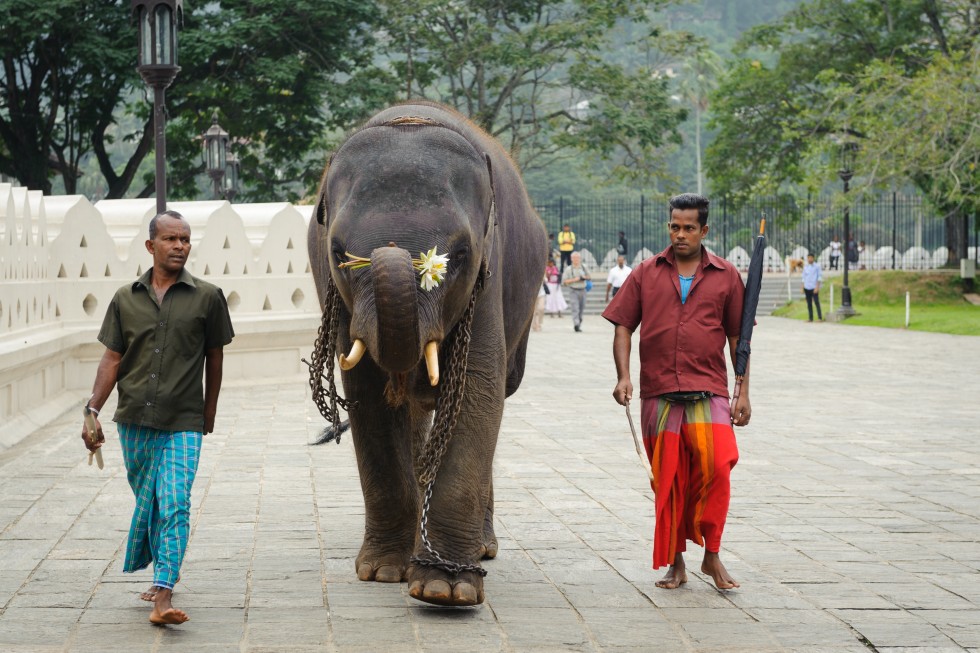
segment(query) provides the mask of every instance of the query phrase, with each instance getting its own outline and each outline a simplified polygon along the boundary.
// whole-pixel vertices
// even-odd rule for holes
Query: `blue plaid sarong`
[[[120,422],[117,426],[129,483],[137,500],[127,541],[124,572],[134,572],[154,563],[154,585],[172,589],[176,583],[188,543],[191,490],[198,466],[203,437],[202,432],[184,431],[164,431]]]

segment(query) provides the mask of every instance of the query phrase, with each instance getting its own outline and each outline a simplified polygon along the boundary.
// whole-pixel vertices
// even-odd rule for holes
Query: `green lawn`
[[[960,279],[956,273],[941,271],[915,272],[881,271],[857,271],[849,274],[849,284],[852,294],[852,305],[859,314],[843,322],[850,325],[905,328],[905,292],[911,292],[911,304],[909,329],[960,335],[980,335],[980,307],[967,303],[962,296]],[[805,300],[800,299],[776,310],[774,315],[803,320],[808,318]],[[835,290],[835,303],[839,306],[842,279],[838,276],[825,279],[821,292],[822,307],[827,311],[829,299],[829,285],[833,283]]]

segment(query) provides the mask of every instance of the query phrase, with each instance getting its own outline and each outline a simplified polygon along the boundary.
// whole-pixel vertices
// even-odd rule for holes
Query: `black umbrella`
[[[764,234],[765,224],[765,215],[763,212],[760,227],[760,233],[756,239],[749,267],[744,296],[740,333],[736,348],[736,355],[734,367],[736,379],[732,402],[734,406],[740,395],[741,385],[745,375],[751,351],[750,343],[755,320],[761,287],[763,260],[766,243]]]

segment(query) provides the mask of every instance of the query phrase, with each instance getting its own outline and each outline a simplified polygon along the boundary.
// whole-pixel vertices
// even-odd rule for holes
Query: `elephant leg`
[[[482,559],[493,559],[497,556],[498,550],[498,543],[495,534],[493,519],[494,519],[494,499],[493,484],[492,477],[489,486],[484,515],[483,542]]]
[[[505,374],[504,352],[498,346],[493,352],[475,356],[471,349],[463,402],[456,428],[440,466],[433,488],[427,520],[427,532],[432,548],[449,562],[477,565],[486,552],[485,535],[486,511],[491,482],[492,462],[503,409]],[[439,605],[462,606],[476,605],[484,601],[483,577],[476,572],[466,571],[455,574],[439,567],[413,564],[408,571],[409,593],[415,599]],[[420,541],[416,548],[416,555],[423,559],[431,557]],[[488,373],[473,374],[474,369]]]
[[[518,389],[522,381],[525,369],[526,354],[530,330],[530,322],[525,329],[516,347],[514,352],[508,361],[506,389],[506,397],[512,396]]]
[[[413,469],[412,444],[414,426],[411,413],[407,406],[392,409],[384,403],[383,389],[386,376],[370,361],[363,361],[356,369],[344,374],[346,396],[360,403],[350,411],[351,427],[365,507],[365,532],[363,542],[355,563],[358,578],[363,581],[400,582],[406,579],[406,572],[414,545],[419,511],[419,495]]]

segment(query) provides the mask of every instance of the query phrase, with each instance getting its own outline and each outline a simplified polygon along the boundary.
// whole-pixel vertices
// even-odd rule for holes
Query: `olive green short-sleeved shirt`
[[[231,342],[234,333],[226,301],[220,288],[196,278],[184,269],[158,306],[151,284],[152,268],[136,281],[119,289],[108,307],[98,338],[107,348],[122,355],[117,378],[119,400],[113,420],[118,423],[136,424],[167,431],[204,431],[204,397],[203,378],[206,350],[222,347]]]

